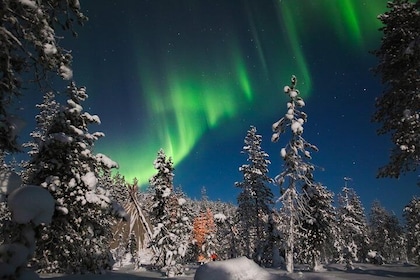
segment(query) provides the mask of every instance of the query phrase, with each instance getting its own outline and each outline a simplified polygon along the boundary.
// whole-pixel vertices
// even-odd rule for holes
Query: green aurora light
[[[135,177],[139,180],[139,184],[144,186],[155,172],[153,162],[159,149],[163,148],[168,156],[172,156],[175,166],[186,158],[207,131],[218,128],[220,124],[244,113],[243,108],[253,106],[263,95],[266,100],[272,93],[258,93],[250,64],[246,58],[245,51],[234,33],[224,50],[217,48],[206,53],[192,49],[183,50],[172,56],[162,50],[152,57],[148,56],[145,44],[139,43],[138,53],[134,55],[138,66],[139,92],[144,93],[140,101],[143,106],[137,106],[146,109],[145,119],[141,120],[141,131],[134,132],[121,146],[103,146],[103,148],[120,166],[119,172],[129,180]],[[278,32],[273,38],[276,42],[275,47],[265,47],[259,19],[264,17],[248,7],[247,14],[250,33],[255,43],[255,56],[259,58],[259,68],[266,75],[271,74],[280,85],[292,74],[296,74],[302,83],[300,88],[305,98],[310,97],[311,87],[311,69],[305,57],[305,48],[309,48],[305,35],[313,29],[312,22],[321,16],[343,42],[353,44],[357,51],[365,51],[364,44],[380,26],[376,16],[384,10],[386,1],[370,1],[366,5],[365,1],[349,0],[330,0],[302,1],[300,6],[296,0],[280,0],[274,3],[278,22],[272,22]],[[317,32],[330,32],[322,30]]]

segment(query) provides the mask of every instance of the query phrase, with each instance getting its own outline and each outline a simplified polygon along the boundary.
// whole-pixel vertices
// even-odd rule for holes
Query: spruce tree
[[[155,254],[152,263],[156,268],[161,270],[166,276],[172,276],[182,274],[184,270],[185,258],[189,243],[188,243],[191,232],[191,220],[189,216],[189,209],[186,208],[186,199],[182,196],[175,193],[173,183],[173,164],[171,158],[167,158],[162,148],[158,153],[156,160],[154,162],[154,167],[158,172],[149,181],[150,187],[153,194],[153,204],[149,215],[153,229],[152,237],[150,241],[150,245],[154,250]]]
[[[345,262],[347,270],[351,270],[354,269],[353,265],[353,261],[363,261],[367,255],[369,244],[367,221],[362,204],[354,189],[343,187],[341,192],[338,196],[338,201],[339,205],[337,211],[337,220],[339,233],[338,240],[338,246],[341,261]]]
[[[400,261],[405,256],[405,240],[402,227],[401,227],[398,219],[395,214],[389,212],[376,200],[372,204],[369,216],[369,221],[370,241],[371,239],[370,247],[373,250],[379,252],[385,259],[388,262]]]
[[[300,240],[300,252],[306,262],[310,263],[312,270],[316,271],[320,269],[321,259],[325,257],[328,241],[334,238],[333,231],[335,220],[335,210],[332,204],[333,202],[333,195],[326,187],[319,184],[315,184],[311,186],[305,185],[303,188],[303,198],[305,207],[302,215],[302,219],[300,228],[302,232]]]
[[[391,177],[398,178],[401,174],[417,170],[420,163],[420,96],[419,92],[420,82],[420,1],[402,0],[394,0],[387,3],[388,11],[378,16],[383,24],[381,30],[383,34],[380,48],[373,52],[379,61],[374,71],[380,76],[385,88],[383,94],[376,100],[376,110],[372,120],[381,124],[378,134],[390,135],[395,146],[392,151],[387,165],[379,169],[378,177]]]
[[[269,186],[273,181],[268,175],[268,166],[271,162],[267,159],[269,155],[261,149],[262,136],[258,135],[255,127],[251,126],[244,140],[244,145],[242,153],[248,154],[248,163],[241,166],[239,170],[243,175],[243,181],[234,183],[241,191],[238,197],[238,212],[240,219],[240,231],[244,241],[245,253],[248,258],[253,258],[256,262],[260,262],[263,254],[263,240],[267,239],[268,233],[266,230],[266,222],[273,206],[273,194]]]
[[[286,128],[290,126],[291,134],[291,138],[285,147],[281,149],[281,156],[284,161],[284,168],[282,172],[276,176],[275,180],[281,189],[281,195],[280,200],[283,205],[282,213],[288,218],[285,228],[286,242],[285,246],[286,268],[288,272],[292,272],[294,268],[293,262],[294,252],[294,245],[297,239],[298,233],[296,225],[299,220],[299,215],[305,207],[304,202],[301,198],[299,191],[304,185],[313,186],[314,184],[313,176],[314,166],[309,161],[311,158],[310,150],[318,151],[317,147],[309,143],[302,137],[303,131],[303,125],[307,120],[307,114],[300,110],[306,104],[299,95],[299,92],[296,87],[297,81],[296,77],[292,75],[291,82],[291,86],[284,86],[284,93],[288,95],[290,99],[287,103],[287,113],[282,118],[272,125],[273,133],[272,138],[272,142],[277,142],[282,134],[286,133]],[[287,186],[283,189],[284,184]]]
[[[95,142],[105,134],[99,132],[89,133],[88,125],[101,123],[99,117],[83,111],[82,103],[88,96],[84,87],[79,88],[72,82],[68,87],[67,93],[69,97],[66,105],[61,107],[55,115],[49,126],[41,130],[44,135],[36,137],[38,148],[30,151],[31,158],[28,164],[27,184],[38,185],[47,189],[56,201],[56,209],[51,224],[43,228],[39,233],[40,238],[33,263],[35,267],[44,272],[55,272],[76,273],[89,271],[94,272],[99,272],[110,267],[109,250],[108,242],[110,238],[111,201],[109,197],[109,192],[100,183],[99,177],[105,174],[109,174],[110,169],[118,165],[103,154],[95,155],[93,150]]]
[[[216,246],[215,251],[218,260],[224,260],[236,257],[238,255],[237,246],[241,237],[238,232],[236,226],[238,223],[236,220],[237,207],[229,203],[217,202],[218,206],[214,211],[214,219],[216,227],[215,240],[215,244]]]
[[[407,245],[407,250],[408,258],[418,264],[420,264],[420,198],[414,196],[404,209],[404,217],[406,221]]]

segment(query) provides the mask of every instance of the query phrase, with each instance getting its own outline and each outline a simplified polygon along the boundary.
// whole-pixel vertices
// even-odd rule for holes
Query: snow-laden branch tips
[[[301,108],[305,106],[305,103],[302,98],[298,96],[299,92],[296,87],[297,80],[295,76],[292,76],[291,81],[291,86],[284,86],[284,93],[289,95],[290,100],[287,104],[287,114],[278,121],[272,125],[273,132],[272,138],[272,142],[277,142],[280,136],[280,134],[284,133],[287,126],[290,126],[293,134],[299,135],[303,133],[303,125],[307,120],[307,115],[303,112],[300,111],[296,108]]]
[[[318,148],[308,142],[301,136],[303,133],[303,124],[307,122],[307,114],[300,110],[305,104],[304,100],[299,96],[299,92],[296,87],[297,81],[296,77],[292,75],[291,82],[291,86],[284,86],[284,93],[289,95],[290,99],[287,103],[287,112],[283,117],[272,125],[273,133],[272,138],[272,142],[277,142],[282,134],[286,133],[286,129],[290,127],[292,134],[292,136],[286,147],[282,148],[280,153],[285,162],[286,170],[276,177],[277,184],[282,185],[285,177],[294,177],[294,180],[303,180],[310,185],[311,178],[307,176],[314,170],[314,166],[303,159],[311,160],[311,153],[308,148],[314,151],[318,151]],[[292,170],[297,171],[294,176],[288,171]]]

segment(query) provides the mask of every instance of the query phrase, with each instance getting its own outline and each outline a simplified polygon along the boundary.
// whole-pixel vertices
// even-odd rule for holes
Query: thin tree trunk
[[[294,216],[292,203],[293,203],[292,195],[293,195],[293,191],[292,189],[292,194],[290,194],[288,196],[287,202],[289,210],[289,230],[287,240],[287,244],[285,252],[286,269],[289,273],[294,271],[293,254],[294,256]]]

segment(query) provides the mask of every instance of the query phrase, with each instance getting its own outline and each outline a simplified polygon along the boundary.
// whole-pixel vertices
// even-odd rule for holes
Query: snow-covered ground
[[[266,272],[262,274],[264,280],[269,279],[272,280],[277,279],[315,279],[319,280],[326,279],[360,279],[360,280],[393,278],[392,279],[408,279],[412,280],[416,279],[420,279],[420,267],[415,265],[401,264],[387,264],[383,265],[359,264],[355,264],[355,270],[348,272],[345,270],[344,265],[336,264],[326,266],[326,271],[322,272],[310,272],[301,267],[297,266],[297,272],[288,274],[285,270],[275,269],[264,269],[271,275],[268,279]],[[66,276],[62,275],[41,275],[41,279],[56,280],[139,280],[166,279],[159,272],[145,271],[134,271],[129,267],[116,271],[109,271],[101,275],[70,275]],[[191,265],[185,276],[172,278],[170,279],[179,280],[194,279],[195,272],[198,266]],[[221,280],[216,274],[210,273],[203,278],[203,275],[200,279],[207,279]],[[245,277],[235,278],[241,280],[248,279]],[[252,279],[260,279],[259,277]]]

